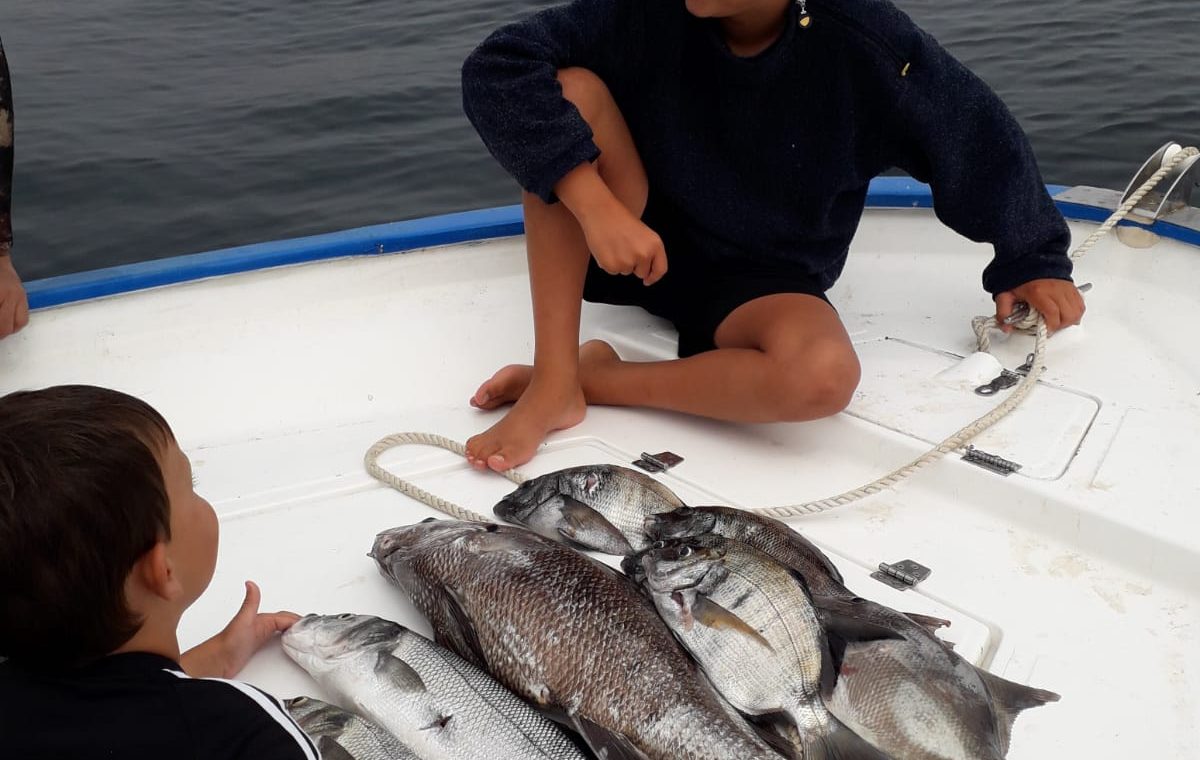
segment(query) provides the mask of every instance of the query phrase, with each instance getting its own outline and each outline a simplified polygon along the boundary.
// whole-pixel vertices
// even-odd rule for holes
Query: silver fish
[[[653,541],[674,539],[711,533],[746,543],[773,557],[778,561],[801,574],[812,593],[828,596],[854,596],[844,587],[842,575],[827,555],[803,536],[781,521],[744,510],[719,506],[683,507],[671,512],[646,516],[644,523],[644,533]]]
[[[391,734],[376,724],[358,715],[311,697],[300,696],[286,701],[287,710],[305,733],[313,740],[321,754],[322,760],[419,760],[421,759]]]
[[[495,514],[505,521],[521,525],[549,538],[566,541],[584,548],[616,555],[629,555],[650,545],[643,532],[646,515],[673,510],[684,505],[682,501],[668,488],[642,472],[617,465],[593,465],[565,469],[527,481],[493,507]]]
[[[517,694],[551,711],[576,728],[599,756],[611,760],[780,760],[744,721],[732,714],[679,646],[647,600],[622,575],[572,549],[517,526],[435,520],[380,533],[371,552],[385,575],[403,589],[431,622],[441,642],[481,664]]]
[[[821,694],[833,688],[833,663],[822,624],[805,587],[787,568],[747,544],[711,534],[666,542],[650,548],[642,556],[644,580],[663,619],[700,664],[720,692],[740,711],[754,715],[784,712],[795,722],[804,760],[820,758],[880,758],[884,756],[836,719],[825,707]]]
[[[281,638],[285,652],[337,698],[338,702],[378,723],[424,760],[475,760],[485,757],[520,758],[524,760],[583,760],[583,756],[562,731],[479,669],[401,625],[375,617],[347,614],[335,616],[306,616],[292,626]]]
[[[909,616],[863,598],[813,598],[834,639],[838,628],[866,623],[892,629],[898,636],[866,642],[850,640],[841,654],[836,686],[826,702],[831,712],[874,746],[894,756],[916,760],[948,760],[962,757],[997,760],[1007,754],[1014,719],[1021,710],[1059,700],[1059,694],[1007,681],[977,668],[955,653],[928,629],[939,622],[925,617],[923,625]]]

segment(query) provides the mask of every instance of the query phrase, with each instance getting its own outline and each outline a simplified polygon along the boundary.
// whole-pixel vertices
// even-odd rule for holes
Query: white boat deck
[[[905,610],[950,615],[960,652],[1000,675],[1062,693],[1062,702],[1027,712],[1017,722],[1010,758],[1196,757],[1200,720],[1200,360],[1194,337],[1199,319],[1200,250],[1166,240],[1150,250],[1131,250],[1111,236],[1077,267],[1077,282],[1093,282],[1085,324],[1051,339],[1043,382],[1019,411],[975,443],[1024,467],[1007,479],[951,457],[894,491],[792,524],[831,552],[856,591]],[[222,547],[213,586],[184,619],[182,645],[193,645],[225,624],[240,602],[244,578],[261,583],[265,609],[381,614],[427,632],[429,628],[365,557],[376,531],[436,514],[370,479],[362,467],[363,452],[380,437],[398,431],[431,431],[462,441],[500,417],[468,408],[467,397],[496,367],[532,356],[532,330],[522,240],[509,239],[398,255],[336,260],[203,281],[36,312],[28,330],[0,344],[0,392],[64,383],[90,383],[118,388],[148,400],[169,419],[222,523]],[[924,211],[868,210],[845,274],[831,295],[861,352],[865,379],[848,413],[809,424],[733,425],[650,411],[594,408],[580,427],[556,434],[524,472],[534,474],[597,461],[627,463],[642,452],[675,451],[687,460],[661,479],[689,502],[766,507],[822,498],[861,484],[903,464],[995,403],[971,392],[996,372],[964,380],[950,372],[973,347],[969,320],[992,306],[978,281],[990,251],[958,238]],[[440,450],[407,447],[384,456],[388,468],[484,514],[512,485]],[[625,358],[668,358],[675,352],[671,328],[638,310],[587,306],[583,336],[608,338]],[[241,676],[282,696],[321,692],[272,645]],[[908,558],[934,569],[918,590],[900,593],[866,577],[877,563]],[[1032,338],[994,340],[994,352],[1009,369],[1022,363]],[[1094,227],[1074,224],[1077,243]]]

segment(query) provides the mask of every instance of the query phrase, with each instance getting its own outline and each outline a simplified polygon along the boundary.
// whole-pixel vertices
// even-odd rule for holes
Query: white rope
[[[1047,340],[1047,331],[1043,316],[1031,307],[1025,318],[1013,325],[1014,329],[1035,334],[1035,346],[1029,371],[1004,402],[961,429],[913,461],[866,485],[829,498],[788,506],[756,508],[750,511],[782,519],[820,513],[845,505],[895,486],[922,468],[959,449],[1013,411],[1029,394],[1045,369],[1044,359]],[[1190,147],[1177,152],[1156,172],[1083,243],[1071,253],[1071,260],[1077,260],[1086,254],[1128,214],[1169,173],[1183,161],[1200,154],[1200,149]],[[972,322],[980,351],[987,351],[990,345],[987,333],[999,327],[994,317],[976,317]]]
[[[397,446],[415,444],[440,447],[465,457],[465,448],[462,444],[442,436],[428,433],[408,432],[388,436],[381,439],[371,446],[364,456],[364,464],[369,474],[381,482],[406,495],[457,519],[467,521],[490,522],[490,519],[435,495],[416,486],[411,482],[393,475],[377,463],[383,453]],[[526,477],[515,470],[509,470],[501,474],[518,485],[525,481]]]
[[[921,469],[962,447],[1013,411],[1029,394],[1044,371],[1047,330],[1042,315],[1031,307],[1026,317],[1012,326],[1015,330],[1034,333],[1035,345],[1029,371],[1001,404],[953,434],[915,460],[866,485],[829,498],[793,505],[749,509],[754,512],[777,518],[785,518],[816,514],[849,504],[897,485]],[[379,456],[395,446],[414,444],[437,446],[465,457],[465,447],[457,442],[436,434],[410,432],[388,436],[375,443],[365,454],[364,463],[368,472],[379,481],[429,506],[461,520],[488,522],[487,518],[428,492],[390,473],[378,464]],[[1087,253],[1114,227],[1173,169],[1184,160],[1200,154],[1200,150],[1194,147],[1180,150],[1153,175],[1082,244],[1071,253],[1071,260],[1077,260]],[[994,317],[977,317],[972,321],[980,351],[989,349],[988,332],[999,327]],[[527,478],[514,469],[499,473],[519,486]]]

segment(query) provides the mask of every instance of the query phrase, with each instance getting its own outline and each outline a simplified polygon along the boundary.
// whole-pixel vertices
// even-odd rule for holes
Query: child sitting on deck
[[[1043,314],[1051,331],[1080,322],[1085,304],[1070,279],[1069,230],[1046,190],[1026,136],[994,93],[887,0],[577,0],[497,30],[466,60],[462,74],[465,111],[488,148],[522,186],[535,332],[534,364],[506,366],[479,388],[470,403],[485,410],[516,402],[507,416],[466,445],[473,465],[502,470],[527,462],[548,432],[580,423],[588,404],[647,406],[739,422],[802,421],[833,415],[848,406],[861,374],[854,347],[826,294],[843,269],[872,178],[895,166],[931,185],[938,219],[971,240],[993,243],[995,257],[982,276],[1001,320],[1022,300]],[[578,344],[581,300],[640,306],[673,322],[679,333],[679,360],[626,363],[603,341]]]
[[[87,386],[63,386],[0,397],[0,660],[0,734],[5,758],[252,758],[256,760],[317,760],[317,751],[275,699],[248,684],[229,681],[260,647],[299,618],[291,613],[259,614],[259,588],[248,582],[244,604],[227,627],[211,639],[180,655],[176,629],[184,611],[202,594],[214,574],[219,528],[213,507],[194,492],[191,467],[165,420],[146,403],[119,392]]]

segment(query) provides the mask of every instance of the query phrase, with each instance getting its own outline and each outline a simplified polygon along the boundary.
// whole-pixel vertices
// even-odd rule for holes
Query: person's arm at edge
[[[11,198],[14,158],[14,125],[10,76],[2,41],[0,41],[0,340],[21,329],[28,323],[28,302],[26,294],[12,261]]]
[[[996,256],[983,272],[983,287],[995,297],[997,320],[1008,317],[1017,301],[1025,301],[1042,313],[1051,331],[1080,322],[1085,302],[1071,281],[1072,263],[1066,252],[1070,243],[1070,230],[1046,189],[1028,138],[1000,98],[982,81],[923,31],[917,31],[915,49],[907,76],[902,78],[895,122],[900,136],[896,165],[932,186],[935,212],[943,223],[973,241],[993,243]]]

